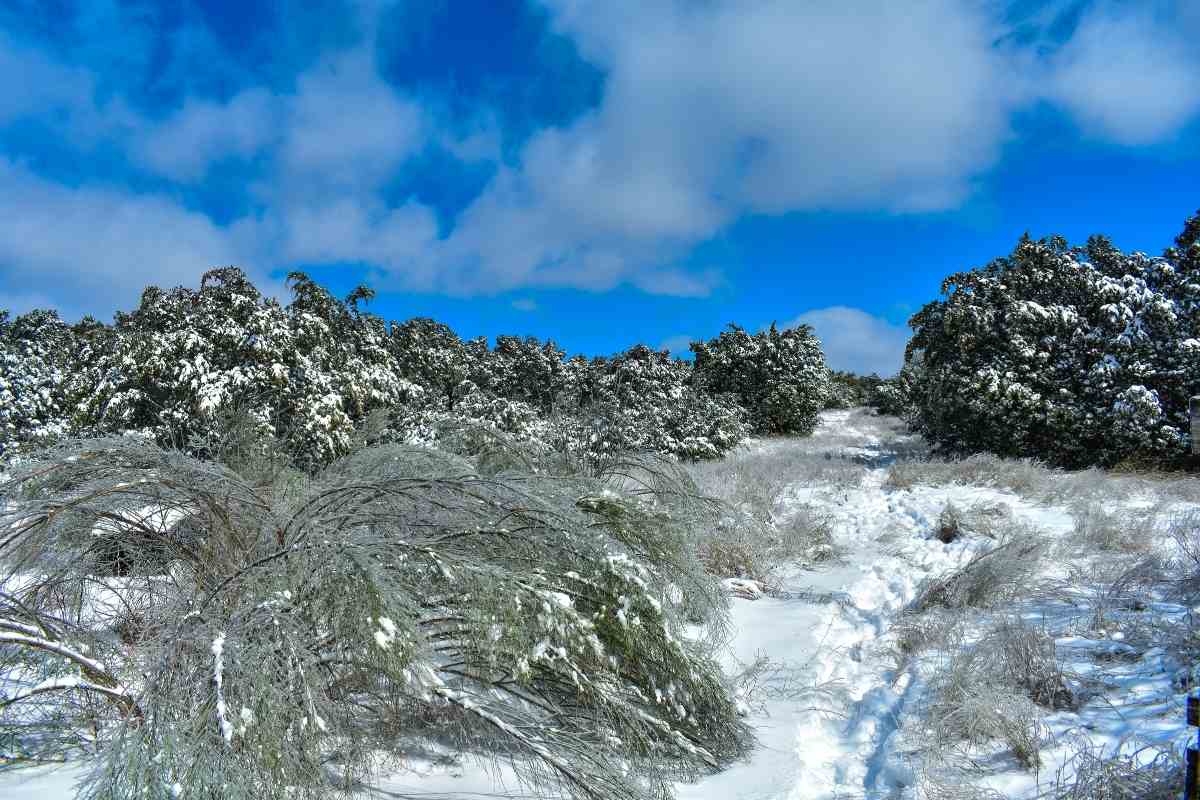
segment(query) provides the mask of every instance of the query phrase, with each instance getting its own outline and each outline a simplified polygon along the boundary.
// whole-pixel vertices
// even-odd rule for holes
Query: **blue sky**
[[[942,277],[1009,252],[1021,233],[1061,233],[1075,242],[1102,231],[1123,248],[1159,253],[1200,205],[1200,3],[1191,0],[877,0],[790,2],[783,0],[459,0],[388,3],[352,0],[199,2],[195,0],[8,0],[0,15],[0,308],[56,307],[68,318],[132,308],[145,285],[192,285],[211,266],[238,263],[268,292],[283,295],[282,276],[302,268],[340,294],[364,281],[380,292],[371,310],[392,319],[433,315],[466,336],[512,333],[553,337],[572,352],[609,353],[639,342],[675,348],[735,321],[748,328],[805,321],[815,325],[834,367],[887,373],[898,367],[909,314],[936,295]]]

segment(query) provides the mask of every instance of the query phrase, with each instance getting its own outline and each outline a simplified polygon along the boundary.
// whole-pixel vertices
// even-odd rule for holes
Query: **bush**
[[[918,614],[933,607],[953,609],[992,607],[1026,594],[1046,547],[1036,536],[1025,535],[975,555],[962,568],[943,577],[930,579],[923,583],[908,610]]]
[[[713,393],[734,395],[747,411],[754,433],[808,435],[815,429],[820,411],[825,405],[830,389],[830,374],[819,342],[807,325],[779,331],[773,323],[767,331],[752,335],[732,323],[727,330],[708,342],[693,342],[690,346],[695,358],[696,383]]]
[[[928,304],[909,321],[915,332],[908,348],[910,364],[919,365],[909,392],[917,428],[944,451],[957,454],[987,451],[1008,456],[1035,457],[1060,466],[1112,465],[1125,460],[1162,464],[1183,463],[1189,448],[1188,398],[1200,388],[1200,320],[1194,312],[1200,255],[1200,215],[1191,219],[1162,259],[1121,252],[1103,237],[1093,237],[1085,247],[1070,247],[1062,238],[1022,239],[1010,256],[995,260],[985,268],[953,274],[942,283],[943,299]]]
[[[1077,700],[1056,657],[1053,641],[1043,632],[1031,629],[1016,619],[1000,623],[975,644],[959,648],[946,666],[931,682],[931,700],[925,712],[925,719],[938,745],[953,747],[958,741],[976,745],[992,740],[1004,741],[1019,763],[1029,768],[1038,766],[1042,729],[1039,708],[1055,710],[1075,707]]]
[[[1101,747],[1085,744],[1058,772],[1051,800],[1177,800],[1184,794],[1184,773],[1178,757],[1171,753],[1160,753],[1150,760],[1133,755],[1121,754],[1107,756]]]
[[[506,471],[501,478],[481,475],[465,460],[423,448],[380,445],[339,461],[308,481],[249,481],[228,468],[129,438],[65,443],[21,468],[3,485],[0,593],[0,741],[5,759],[40,761],[87,748],[95,765],[81,792],[88,798],[188,795],[236,798],[316,798],[365,778],[374,764],[425,744],[510,763],[530,788],[592,799],[670,795],[669,782],[696,777],[746,753],[749,739],[729,686],[702,643],[686,635],[688,623],[720,624],[724,608],[718,588],[695,560],[697,531],[712,516],[679,474],[642,459],[593,478]],[[112,540],[120,542],[130,563],[127,578],[100,578],[95,566]]]

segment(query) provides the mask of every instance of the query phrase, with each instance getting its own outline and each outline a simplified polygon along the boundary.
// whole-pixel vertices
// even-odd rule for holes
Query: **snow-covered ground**
[[[731,672],[764,658],[770,660],[746,700],[760,743],[750,759],[695,784],[676,787],[683,800],[948,797],[933,790],[936,783],[973,784],[1012,798],[1036,798],[1070,775],[1074,755],[1089,745],[1107,753],[1136,751],[1144,762],[1160,751],[1182,751],[1188,734],[1183,716],[1186,665],[1143,631],[1180,624],[1187,610],[1151,584],[1142,603],[1097,611],[1105,566],[1137,556],[1117,551],[1092,552],[1075,540],[1078,514],[1069,490],[1058,491],[1057,504],[996,486],[889,481],[889,466],[897,454],[919,450],[919,444],[886,421],[858,410],[825,412],[817,434],[805,440],[756,441],[734,461],[806,465],[794,479],[786,475],[773,512],[780,523],[803,509],[823,515],[831,522],[836,558],[815,567],[784,567],[775,590],[755,600],[733,600],[733,634],[724,657]],[[954,746],[935,743],[924,716],[933,690],[958,648],[972,645],[991,624],[1016,618],[1051,637],[1069,685],[1079,700],[1072,708],[1039,710],[1034,728],[1040,742],[1040,766],[1023,768],[1002,743]],[[1036,536],[1042,545],[1023,592],[999,602],[955,610],[956,636],[901,658],[898,639],[925,581],[948,575],[1005,540],[1006,531]],[[1193,507],[1200,492],[1093,475],[1096,486],[1075,489],[1108,510],[1140,509],[1151,522],[1152,538],[1143,553],[1170,553],[1164,526],[1172,516]],[[418,774],[395,775],[380,782],[381,796],[473,797],[522,794],[512,777],[468,763]],[[13,800],[69,797],[78,770],[0,774],[0,796]],[[947,543],[937,537],[947,505],[995,522],[1002,532],[964,523],[961,534]]]

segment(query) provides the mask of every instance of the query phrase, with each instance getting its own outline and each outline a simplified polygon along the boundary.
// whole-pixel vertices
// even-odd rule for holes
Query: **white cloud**
[[[1186,2],[1178,19],[1154,13],[1153,4],[1137,5],[1103,6],[1084,18],[1068,43],[1052,58],[1049,97],[1071,111],[1090,132],[1122,144],[1141,146],[1171,137],[1200,111],[1200,51],[1196,44],[1200,31],[1200,12],[1187,10]]]
[[[991,45],[1001,30],[980,4],[938,0],[901,6],[880,0],[855,5],[715,2],[685,6],[673,2],[550,3],[557,26],[608,72],[603,106],[568,126],[541,131],[525,147],[518,167],[503,170],[461,218],[447,245],[435,252],[441,272],[474,282],[471,286],[572,285],[601,289],[626,281],[652,293],[705,295],[721,278],[713,269],[698,274],[679,266],[690,249],[744,214],[798,210],[883,208],[898,212],[952,207],[970,192],[974,180],[994,163],[1009,132],[1009,113],[1024,99],[1011,59]]]
[[[519,298],[511,301],[511,307],[518,311],[527,312],[535,312],[539,307],[536,301],[530,298]]]
[[[805,312],[783,327],[794,327],[801,324],[810,325],[820,340],[830,368],[862,374],[875,373],[885,377],[895,374],[903,364],[904,351],[911,332],[905,327],[895,325],[858,309],[842,306],[835,306]]]
[[[97,102],[95,77],[0,37],[0,74],[20,76],[0,98],[0,124],[35,115],[80,149],[100,140],[121,144],[137,165],[177,183],[200,183],[223,158],[254,160],[264,172],[251,189],[255,212],[225,228],[165,195],[146,196],[112,186],[57,187],[9,163],[38,201],[21,217],[0,220],[0,252],[7,266],[49,281],[112,274],[97,290],[111,293],[234,260],[259,273],[303,263],[355,263],[378,269],[383,288],[413,288],[462,295],[505,292],[528,287],[571,287],[603,291],[625,282],[650,293],[701,297],[723,282],[719,268],[688,266],[693,249],[747,215],[802,211],[879,210],[898,214],[953,208],[996,166],[1015,112],[1045,99],[1069,110],[1092,135],[1124,144],[1167,140],[1200,113],[1198,58],[1190,45],[1200,33],[1200,14],[1191,0],[1162,0],[1142,5],[1096,0],[1069,41],[1057,48],[1014,44],[998,4],[985,0],[878,0],[794,2],[787,0],[615,0],[605,3],[545,0],[554,26],[607,74],[601,105],[572,122],[538,131],[457,219],[449,239],[440,239],[433,210],[413,202],[389,209],[381,190],[414,154],[433,141],[463,160],[498,160],[501,136],[491,109],[477,109],[478,130],[460,137],[438,127],[433,114],[389,85],[376,70],[374,5],[362,5],[361,44],[328,56],[296,77],[291,92],[250,87],[223,103],[191,98],[164,121],[137,114],[118,96]],[[57,202],[72,237],[50,237]],[[37,232],[24,238],[12,232],[25,226]]]
[[[170,199],[98,187],[74,189],[42,179],[23,167],[0,157],[0,224],[0,268],[6,275],[6,284],[20,293],[51,294],[64,306],[109,310],[133,305],[147,283],[167,287],[194,283],[201,272],[212,267],[244,262],[231,232],[218,227],[202,214],[183,210]],[[266,275],[254,275],[265,285]]]
[[[279,110],[275,99],[264,89],[250,89],[237,95],[225,104],[194,100],[187,101],[182,109],[162,123],[155,125],[142,121],[140,142],[135,146],[135,154],[144,165],[163,175],[178,181],[189,182],[202,179],[212,163],[228,157],[251,158],[276,140]]]

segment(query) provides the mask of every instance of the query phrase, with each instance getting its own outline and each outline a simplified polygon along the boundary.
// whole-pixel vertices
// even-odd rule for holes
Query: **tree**
[[[34,310],[9,322],[7,312],[0,311],[0,459],[22,447],[36,444],[64,434],[68,430],[70,414],[67,393],[71,354],[73,347],[73,332],[54,311]]]
[[[407,404],[421,391],[400,375],[389,350],[386,326],[377,318],[359,311],[358,304],[370,294],[361,288],[341,303],[300,272],[288,276],[294,299],[286,308],[260,294],[240,270],[230,267],[206,272],[197,291],[181,287],[168,292],[150,286],[134,313],[118,314],[112,335],[95,339],[106,346],[91,371],[93,386],[76,390],[81,399],[78,421],[80,429],[112,433],[139,431],[163,444],[188,445],[213,434],[220,415],[235,407],[255,426],[259,441],[278,437],[295,465],[312,472],[347,452],[357,427],[373,410]]]
[[[0,586],[0,754],[7,762],[53,760],[86,748],[95,765],[82,790],[84,797],[325,798],[339,785],[353,790],[378,761],[428,744],[511,763],[531,788],[594,800],[670,796],[670,781],[696,777],[746,753],[750,738],[721,672],[688,624],[719,622],[724,607],[720,590],[696,563],[696,535],[714,519],[681,472],[659,462],[623,460],[615,471],[588,478],[508,471],[502,479],[482,476],[467,461],[424,449],[388,446],[366,450],[336,463],[306,484],[262,484],[221,465],[127,438],[65,443],[16,470],[0,490]],[[127,578],[99,581],[109,536],[128,546]]]
[[[655,451],[691,460],[717,458],[738,444],[748,433],[743,410],[729,396],[714,396],[698,390],[691,382],[691,366],[685,361],[672,358],[668,352],[637,345],[610,358],[572,360],[568,366],[572,374],[564,384],[571,387],[563,404],[577,420],[568,449],[587,453],[590,460],[630,451]]]
[[[807,324],[780,331],[773,322],[768,330],[752,335],[733,323],[713,340],[690,343],[695,357],[695,373],[698,384],[712,393],[728,393],[736,396],[747,411],[754,431],[761,434],[809,434],[814,430],[829,391],[830,375],[819,341]]]
[[[1003,455],[1035,456],[1062,466],[1110,465],[1127,458],[1163,461],[1181,457],[1189,446],[1187,398],[1200,390],[1200,275],[1195,258],[1195,217],[1163,259],[1122,253],[1103,237],[1093,237],[1085,247],[1071,247],[1058,236],[1036,242],[1025,236],[1010,256],[995,260],[985,268],[955,274],[943,281],[943,299],[927,304],[910,322],[914,330],[908,353],[922,363],[911,386],[918,428],[948,452],[990,451]]]
[[[388,344],[388,348],[402,376],[425,389],[430,401],[446,411],[454,411],[456,403],[473,389],[474,383],[471,378],[478,376],[487,352],[486,340],[478,339],[464,343],[449,326],[428,318],[414,318],[400,324],[392,323]]]
[[[503,397],[527,403],[545,415],[552,412],[556,400],[565,387],[564,364],[565,352],[550,339],[543,343],[535,337],[498,336],[486,360],[490,378],[486,385],[489,390]]]

